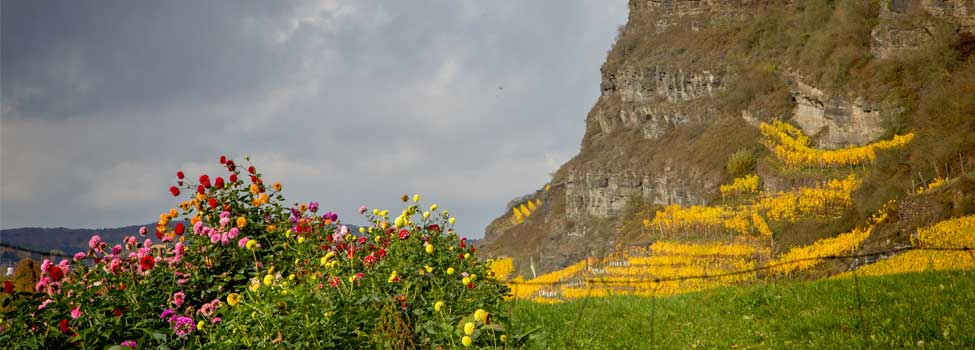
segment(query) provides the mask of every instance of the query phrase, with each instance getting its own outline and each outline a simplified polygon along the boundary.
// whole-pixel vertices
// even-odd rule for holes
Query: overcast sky
[[[487,223],[503,212],[506,201],[542,187],[555,169],[578,151],[586,115],[599,94],[599,70],[619,26],[626,21],[626,0],[490,0],[396,1],[324,0],[313,2],[253,1],[1,1],[0,74],[2,113],[0,128],[0,228],[29,226],[112,227],[150,222],[177,202],[167,193],[179,169],[194,177],[202,173],[224,174],[216,160],[222,153],[237,159],[248,153],[269,181],[281,181],[289,201],[317,200],[352,223],[360,223],[356,209],[361,205],[399,210],[398,196],[420,192],[427,204],[436,202],[456,215],[461,233],[480,238]]]

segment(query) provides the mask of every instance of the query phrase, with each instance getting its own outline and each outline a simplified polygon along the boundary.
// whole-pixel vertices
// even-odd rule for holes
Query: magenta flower
[[[42,279],[36,283],[35,287],[35,291],[39,292],[44,290],[47,286],[47,278]],[[46,306],[46,304],[42,304],[39,309],[41,309]]]
[[[244,237],[239,240],[237,245],[241,248],[244,248],[249,240],[247,237]]]
[[[71,310],[70,314],[72,318],[73,319],[77,319],[81,317],[82,313],[80,310],[80,306]]]
[[[79,252],[73,256],[74,261],[79,262],[85,258],[87,253]]]
[[[191,334],[195,327],[195,323],[192,318],[184,316],[177,316],[173,321],[173,329],[175,334],[180,337],[182,337]]]
[[[114,255],[118,255],[120,252],[121,254],[122,249],[121,245],[116,245],[112,247],[112,254]]]
[[[238,228],[234,227],[228,231],[227,236],[230,239],[234,239],[238,236],[239,232]]]
[[[139,231],[140,235],[144,236],[148,233],[148,229],[144,226],[142,227],[140,227]]]
[[[125,340],[127,341],[123,341],[120,345],[122,347],[126,347],[134,349],[137,348],[137,342],[134,340]]]
[[[64,259],[63,259],[59,262],[58,266],[63,270],[66,270],[63,272],[67,273],[70,267],[70,263],[68,260]]]
[[[175,315],[175,311],[172,309],[166,309],[160,314],[160,318],[162,319],[171,321]]]
[[[364,214],[368,209],[368,207],[364,205],[363,205],[359,207],[359,212],[360,214]]]
[[[100,248],[102,241],[101,242],[101,237],[98,235],[93,235],[90,240],[89,243],[89,247],[94,250],[98,250]]]
[[[199,314],[201,314],[207,317],[211,317],[218,307],[219,307],[220,303],[219,299],[215,299],[209,303],[203,304],[197,312]]]
[[[319,203],[317,202],[310,202],[308,206],[309,211],[315,213],[318,211],[319,207]]]
[[[180,292],[176,292],[173,296],[173,303],[178,307],[182,305],[184,303],[185,299],[185,293],[181,291]]]

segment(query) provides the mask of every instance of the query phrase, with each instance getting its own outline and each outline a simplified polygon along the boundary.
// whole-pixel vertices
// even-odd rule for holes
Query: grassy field
[[[860,311],[853,279],[823,280],[811,282],[786,282],[737,288],[725,288],[678,296],[653,299],[642,297],[617,297],[582,299],[559,304],[538,304],[520,301],[510,303],[515,320],[523,327],[540,326],[530,348],[543,349],[850,349],[920,348],[925,349],[975,349],[975,271],[955,271],[896,275],[858,279],[864,323],[860,323]]]

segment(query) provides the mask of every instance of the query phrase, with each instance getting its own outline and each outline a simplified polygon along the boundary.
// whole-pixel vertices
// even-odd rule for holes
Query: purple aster
[[[175,313],[176,312],[172,309],[167,309],[163,311],[160,316],[161,319],[172,320],[173,316]]]
[[[311,212],[315,213],[318,211],[319,207],[319,203],[317,202],[310,202],[308,206],[308,208]]]

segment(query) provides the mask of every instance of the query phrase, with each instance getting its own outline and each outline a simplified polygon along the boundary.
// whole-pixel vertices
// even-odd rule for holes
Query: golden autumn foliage
[[[960,251],[913,250],[861,267],[857,269],[857,273],[863,276],[882,275],[939,270],[966,269],[975,268],[975,256],[970,252]],[[921,228],[913,238],[912,242],[916,247],[927,248],[975,248],[975,214],[964,217],[943,221],[933,225]],[[853,272],[847,272],[836,277],[850,277]]]
[[[524,284],[511,283],[510,287],[515,291],[515,298],[534,300],[541,297],[546,303],[552,300],[615,295],[672,295],[735,284],[755,279],[753,274],[738,274],[704,279],[692,278],[699,276],[712,276],[756,267],[761,257],[768,256],[769,250],[747,241],[738,241],[731,243],[694,244],[663,241],[657,241],[635,256],[614,256],[600,261],[586,260],[562,270],[541,276]]]
[[[527,299],[531,299],[537,296],[536,293],[543,289],[553,289],[559,282],[575,276],[579,273],[585,270],[588,265],[588,260],[583,260],[560,270],[554,271],[537,277],[522,283],[515,282],[510,284],[511,293],[514,298]]]
[[[874,226],[886,220],[888,211],[893,200],[868,219],[866,228],[856,228],[850,232],[841,234],[835,237],[821,239],[807,246],[794,247],[786,253],[779,256],[773,264],[783,264],[772,268],[773,272],[788,274],[809,269],[823,262],[821,258],[834,256],[845,255],[855,252],[873,231]]]
[[[922,186],[915,190],[915,193],[920,194],[932,190],[936,189],[946,184],[947,180],[943,178],[939,177],[934,179],[931,183],[927,184],[927,186]]]
[[[835,237],[819,240],[810,245],[792,248],[786,253],[778,257],[775,263],[784,263],[784,265],[774,267],[771,271],[787,274],[798,271],[806,270],[815,266],[823,262],[818,258],[850,254],[860,247],[860,244],[869,236],[872,231],[872,227],[865,229],[856,228],[852,231]]]
[[[523,222],[524,218],[519,209],[515,207],[512,208],[513,218],[513,223],[516,224]]]
[[[689,230],[704,231],[711,229],[720,229],[745,235],[756,234],[765,237],[772,237],[772,232],[767,221],[794,222],[806,217],[826,218],[838,209],[846,208],[852,205],[852,193],[861,185],[861,180],[852,174],[845,178],[829,180],[820,187],[801,188],[794,191],[763,195],[750,203],[732,207],[698,206],[683,207],[678,205],[670,205],[656,212],[652,220],[643,222],[645,226],[658,229],[662,232],[685,231]]]
[[[695,228],[702,228],[706,226],[715,226],[720,225],[725,214],[724,209],[719,207],[699,206],[683,207],[679,205],[668,205],[661,211],[657,211],[654,217],[650,223],[650,226],[655,226],[665,230]]]
[[[924,247],[953,248],[975,248],[975,215],[971,215],[964,217],[943,221],[936,224],[919,229],[916,235],[913,239],[913,243],[917,246]]]
[[[767,145],[778,158],[793,167],[831,167],[855,165],[872,162],[876,159],[876,152],[903,146],[911,142],[915,134],[896,135],[889,140],[880,141],[857,147],[852,147],[834,150],[822,150],[811,147],[809,137],[803,134],[800,130],[789,124],[774,120],[772,124],[762,123],[759,128],[766,139]]]
[[[829,180],[824,186],[812,188],[801,188],[795,191],[765,196],[752,206],[757,211],[764,212],[770,220],[794,222],[805,216],[826,216],[834,209],[849,207],[852,203],[852,194],[863,182],[852,174],[846,178]]]
[[[528,200],[522,203],[511,208],[512,212],[512,216],[510,220],[513,225],[521,224],[525,219],[529,217],[541,207],[543,203],[540,199],[536,199],[532,200]]]
[[[732,184],[726,185],[721,185],[719,189],[722,196],[727,196],[738,193],[759,193],[759,177],[753,174],[752,175],[748,175],[734,179]]]
[[[769,238],[773,237],[773,232],[765,220],[760,214],[753,212],[751,215],[751,221],[752,225],[757,233],[764,237]]]
[[[489,260],[488,268],[494,278],[501,281],[505,281],[514,271],[514,266],[512,258],[506,258],[508,257],[494,260]]]

